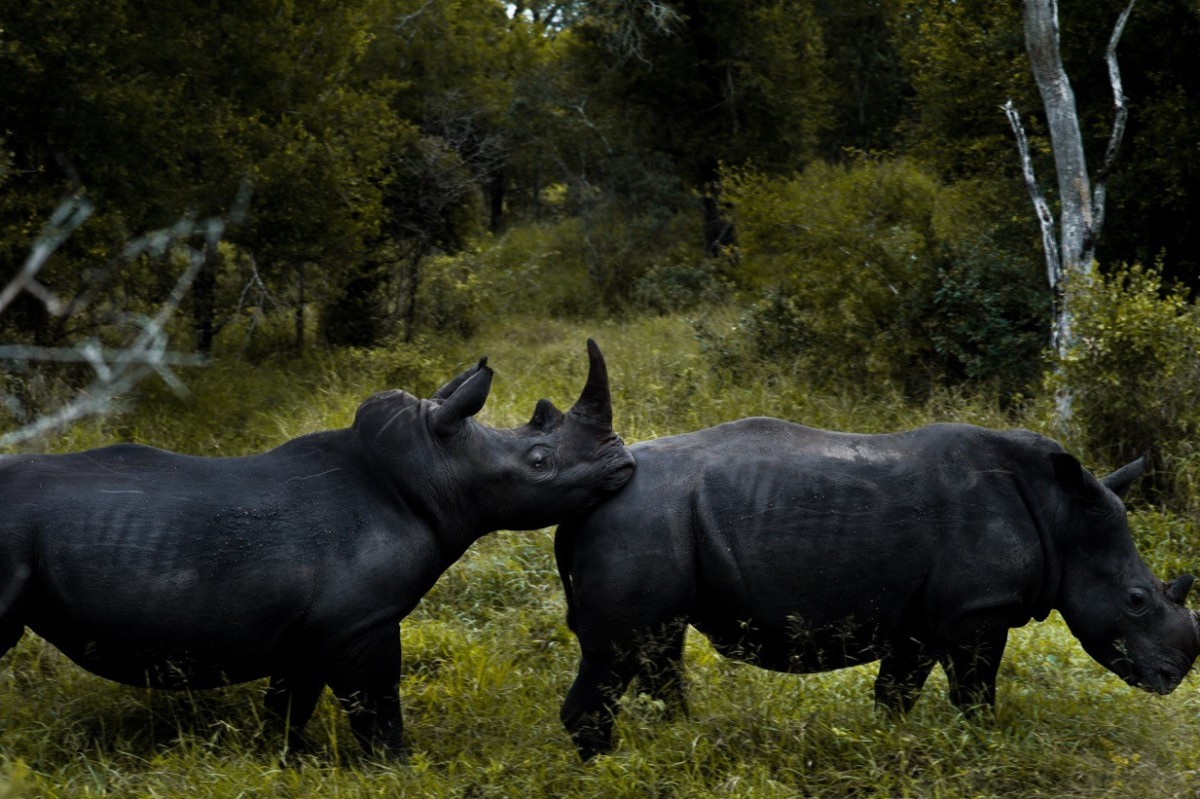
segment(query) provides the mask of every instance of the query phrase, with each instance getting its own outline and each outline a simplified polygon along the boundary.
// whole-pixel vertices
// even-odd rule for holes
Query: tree
[[[901,8],[893,23],[915,94],[903,124],[907,150],[935,165],[945,179],[974,181],[992,187],[996,217],[1028,219],[1027,227],[1013,226],[1012,252],[1027,250],[1029,236],[1039,236],[1035,218],[1030,213],[1018,159],[1012,158],[1012,132],[995,110],[997,100],[1012,99],[1015,107],[1023,110],[1032,160],[1039,174],[1050,174],[1053,154],[1040,109],[1042,105],[1024,41],[1021,4],[966,0],[947,3],[900,0]],[[1097,261],[1105,271],[1121,263],[1163,263],[1165,278],[1200,287],[1200,230],[1192,221],[1200,217],[1200,159],[1179,156],[1200,141],[1200,73],[1189,66],[1200,43],[1200,5],[1169,0],[1139,0],[1119,46],[1124,90],[1130,97],[1130,113],[1121,151],[1121,167],[1110,176],[1104,236],[1096,245]],[[1102,54],[1126,0],[1061,1],[1060,32],[1061,57],[1075,94],[1085,156],[1094,169],[1101,162],[1112,124],[1111,84]]]
[[[1017,139],[1026,183],[1040,223],[1049,284],[1057,302],[1051,345],[1060,358],[1073,343],[1069,287],[1072,282],[1092,280],[1095,249],[1104,223],[1106,180],[1116,161],[1128,114],[1115,52],[1135,0],[1131,0],[1116,22],[1106,53],[1115,107],[1113,124],[1103,162],[1094,180],[1090,179],[1074,94],[1062,63],[1059,40],[1057,0],[1023,0],[1024,29],[1031,69],[1043,100],[1058,182],[1059,221],[1060,233],[1056,237],[1052,213],[1037,184],[1027,142],[1018,114],[1011,100],[1004,107]],[[1070,418],[1070,394],[1061,391],[1057,400],[1060,421]]]
[[[913,89],[906,65],[902,59],[897,34],[904,33],[897,0],[816,0],[815,7],[822,31],[832,118],[831,128],[822,136],[822,154],[829,160],[839,160],[851,149],[860,152],[883,152],[899,144],[899,126],[911,107]]]
[[[201,216],[217,213],[245,180],[255,184],[250,221],[227,240],[259,263],[258,273],[280,296],[314,262],[333,277],[361,257],[364,240],[380,217],[380,196],[372,181],[384,165],[376,139],[390,135],[389,108],[351,78],[381,17],[382,0],[281,4],[268,0],[235,3],[47,0],[34,3],[6,3],[0,40],[0,105],[14,168],[3,199],[0,246],[15,264],[29,231],[63,194],[84,191],[102,210],[49,267],[64,291],[84,286],[88,263],[103,261],[120,248],[129,231],[166,226],[181,207]],[[218,248],[209,248],[189,296],[196,349],[207,353],[223,323],[222,297],[231,296]],[[135,270],[121,270],[106,289],[137,297],[163,281]]]
[[[573,29],[577,45],[569,54],[583,91],[580,103],[598,114],[613,113],[629,134],[621,144],[643,148],[664,158],[685,189],[699,194],[703,215],[703,244],[713,254],[732,241],[732,231],[718,194],[721,164],[738,166],[752,160],[759,169],[780,174],[796,170],[815,155],[821,135],[830,125],[829,97],[820,24],[810,0],[778,0],[750,3],[739,0],[680,0],[646,3],[603,0],[587,4],[587,17]]]

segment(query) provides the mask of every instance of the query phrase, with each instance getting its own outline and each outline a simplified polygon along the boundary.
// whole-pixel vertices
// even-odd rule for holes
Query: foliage
[[[697,249],[679,245],[653,262],[634,284],[631,298],[636,306],[667,314],[715,304],[729,297],[734,286],[730,275],[736,271],[736,264],[727,259],[704,257]]]
[[[417,302],[417,324],[420,329],[467,338],[475,334],[481,321],[483,301],[479,287],[479,279],[463,261],[446,256],[430,259],[426,267],[426,273]]]
[[[1181,285],[1164,285],[1159,267],[1132,266],[1119,268],[1088,286],[1076,286],[1073,293],[1075,342],[1050,377],[1050,388],[1068,386],[1072,399],[1071,440],[1102,463],[1118,466],[1149,452],[1152,466],[1161,471],[1156,482],[1160,499],[1173,496],[1166,475],[1174,472],[1177,480],[1187,480],[1187,491],[1173,498],[1195,505],[1200,499],[1196,492],[1196,437],[1200,429],[1200,314]]]
[[[452,273],[461,290],[446,294],[445,287],[429,292],[424,301],[458,299],[481,314],[507,314],[517,312],[543,317],[589,318],[615,313],[630,307],[652,307],[665,310],[689,306],[714,297],[719,291],[719,267],[703,263],[700,248],[680,243],[688,221],[682,214],[660,213],[629,217],[623,203],[598,202],[579,215],[516,228],[449,258],[436,267],[444,274]],[[423,322],[432,325],[437,318],[452,319],[436,309],[430,309]]]
[[[821,151],[828,160],[837,160],[847,148],[859,152],[879,152],[899,144],[899,134],[906,117],[913,115],[911,75],[901,53],[903,26],[901,13],[904,0],[818,0],[814,5],[823,35],[823,46],[830,93],[829,108],[832,114],[831,126],[820,138]]]
[[[986,218],[986,194],[966,183],[946,187],[912,161],[863,161],[844,167],[816,164],[786,181],[744,171],[730,173],[725,189],[741,234],[741,274],[761,297],[745,314],[730,346],[736,360],[751,355],[773,360],[792,359],[817,383],[874,381],[921,393],[940,380],[996,381],[1004,394],[1022,390],[1037,371],[1046,307],[1033,266],[1007,256],[998,242],[1005,226]]]

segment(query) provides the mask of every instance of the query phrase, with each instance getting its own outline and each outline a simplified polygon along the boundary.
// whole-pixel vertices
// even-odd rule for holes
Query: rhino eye
[[[551,453],[549,449],[543,447],[539,447],[530,451],[527,457],[527,462],[530,468],[536,471],[542,471],[546,470],[550,467],[551,459]]]
[[[1140,615],[1146,612],[1150,606],[1149,595],[1142,589],[1136,588],[1131,590],[1127,599],[1127,606],[1128,612],[1132,615]]]

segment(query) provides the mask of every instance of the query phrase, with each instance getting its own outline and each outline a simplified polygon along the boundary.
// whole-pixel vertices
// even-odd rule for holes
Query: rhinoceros
[[[883,708],[902,714],[912,706],[935,662],[946,671],[951,702],[966,710],[994,707],[996,675],[1009,630],[1057,609],[1089,655],[1132,685],[1167,694],[1184,678],[1200,648],[1196,616],[1183,605],[1193,579],[1186,575],[1166,584],[1154,577],[1135,551],[1120,498],[1143,469],[1140,459],[1098,481],[1054,441],[1027,431],[994,431],[969,425],[939,424],[904,433],[869,435],[830,432],[769,418],[752,418],[633,445],[636,473],[622,490],[590,512],[558,526],[555,539],[556,559],[582,656],[578,672],[560,715],[583,760],[610,749],[617,701],[631,681],[674,711],[687,711],[680,655],[689,623],[705,635],[722,655],[781,672],[810,673],[880,660],[874,699]]]
[[[544,528],[592,505],[628,481],[634,461],[613,429],[607,373],[599,348],[589,339],[590,374],[576,405],[565,415],[545,399],[538,402],[530,423],[516,429],[493,429],[473,419],[489,395],[493,375],[484,358],[424,400],[399,390],[379,392],[362,402],[350,427],[301,436],[265,453],[233,458],[194,457],[128,443],[72,454],[0,456],[0,656],[18,642],[27,626],[89,672],[135,686],[199,689],[269,677],[266,707],[287,729],[290,747],[303,747],[302,730],[327,684],[343,704],[356,739],[380,757],[404,756],[399,692],[401,657],[399,622],[475,540],[491,530]]]

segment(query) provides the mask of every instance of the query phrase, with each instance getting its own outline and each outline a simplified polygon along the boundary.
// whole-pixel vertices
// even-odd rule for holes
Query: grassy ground
[[[776,675],[719,658],[699,635],[690,636],[687,655],[693,710],[688,719],[666,720],[646,698],[627,697],[615,754],[581,767],[557,719],[559,704],[574,675],[576,657],[553,564],[550,530],[489,535],[450,570],[402,627],[405,677],[401,689],[413,759],[399,768],[361,756],[340,711],[327,697],[308,728],[315,752],[287,766],[279,762],[281,740],[263,730],[260,683],[191,695],[131,690],[88,675],[31,635],[0,663],[0,796],[66,797],[443,797],[1027,797],[1195,796],[1200,789],[1200,696],[1194,676],[1168,698],[1131,690],[1087,657],[1058,617],[1015,631],[1000,674],[998,716],[990,723],[968,724],[948,705],[940,673],[935,673],[913,715],[897,723],[876,715],[870,702],[874,665],[808,677]],[[55,449],[72,449],[129,439],[201,454],[234,454],[261,449],[307,431],[347,425],[358,402],[371,391],[397,384],[424,394],[484,353],[498,373],[483,420],[502,427],[524,423],[541,395],[567,408],[583,385],[585,336],[596,337],[611,363],[617,429],[632,442],[761,412],[827,427],[868,432],[908,428],[928,421],[955,419],[997,426],[1040,426],[1036,408],[1016,420],[982,398],[946,393],[916,407],[890,397],[812,396],[799,374],[732,385],[707,369],[683,320],[651,319],[582,327],[557,322],[494,326],[465,344],[450,343],[397,353],[353,353],[286,363],[221,362],[191,376],[194,396],[184,401],[151,389],[133,413],[74,429],[52,443]],[[1145,510],[1134,515],[1135,533],[1155,569],[1185,565],[1197,531],[1192,521]]]

